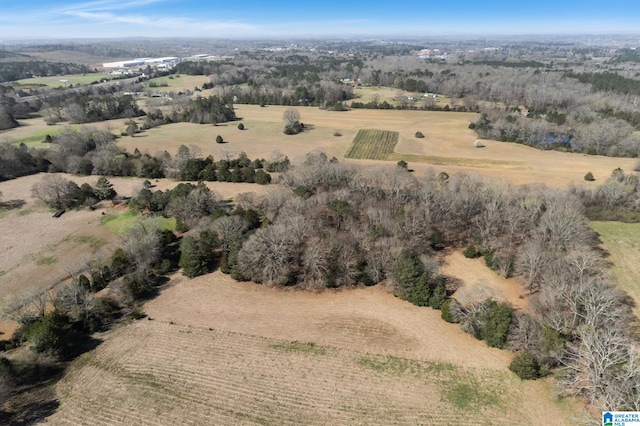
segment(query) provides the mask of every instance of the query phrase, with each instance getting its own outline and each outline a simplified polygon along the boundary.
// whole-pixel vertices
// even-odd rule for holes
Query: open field
[[[617,158],[539,150],[519,144],[485,140],[485,148],[476,148],[473,144],[478,137],[467,125],[477,119],[477,114],[469,113],[383,110],[354,110],[346,112],[325,111],[314,107],[299,107],[302,123],[313,125],[311,129],[297,135],[288,136],[283,134],[282,114],[289,107],[273,106],[262,108],[256,105],[236,105],[236,113],[246,127],[246,131],[238,131],[236,122],[215,126],[179,123],[152,129],[140,135],[120,139],[119,144],[132,152],[136,147],[154,153],[165,149],[175,155],[179,146],[193,144],[201,147],[204,155],[220,156],[222,150],[238,153],[244,151],[252,158],[267,158],[276,149],[293,159],[316,149],[323,150],[328,155],[343,159],[358,130],[370,128],[399,132],[399,139],[394,152],[388,158],[395,162],[404,158],[418,176],[430,168],[437,173],[444,171],[450,174],[455,172],[474,173],[506,179],[516,184],[539,183],[560,187],[572,184],[597,185],[615,169],[632,170],[636,160],[628,158]],[[356,164],[369,165],[381,163],[373,160],[347,160]],[[597,180],[592,183],[584,182],[586,171],[591,171]],[[228,143],[220,145],[215,143],[215,138],[219,133]],[[422,139],[415,139],[415,131],[420,131],[426,136]],[[338,130],[343,136],[332,136]]]
[[[119,134],[126,129],[126,123],[129,119],[120,119],[98,122],[82,124],[71,124],[67,122],[63,122],[52,125],[47,125],[44,118],[33,118],[25,120],[19,120],[20,126],[12,129],[0,131],[0,142],[8,142],[16,144],[23,143],[30,147],[46,148],[50,145],[42,143],[47,134],[53,136],[60,132],[64,127],[70,127],[75,129],[88,128],[103,130],[108,130],[115,134]]]
[[[492,349],[439,319],[439,312],[410,305],[375,287],[334,293],[315,294],[271,289],[249,283],[237,283],[218,272],[191,280],[176,275],[161,295],[144,306],[150,317],[116,330],[93,352],[76,361],[57,389],[61,404],[58,411],[46,421],[50,424],[433,424],[571,424],[567,405],[555,402],[545,381],[523,382],[507,371],[508,353]]]
[[[484,140],[485,148],[474,148],[473,143],[478,137],[467,126],[478,117],[473,113],[378,110],[356,110],[345,112],[324,111],[314,107],[299,107],[302,121],[312,127],[301,134],[289,136],[283,134],[282,114],[287,107],[273,106],[262,108],[256,105],[236,105],[236,113],[246,127],[246,131],[238,131],[236,121],[216,126],[181,123],[162,126],[131,137],[123,137],[117,142],[131,152],[137,147],[152,154],[166,150],[174,155],[181,144],[199,146],[204,154],[216,157],[230,153],[246,152],[251,158],[269,158],[276,149],[293,159],[318,148],[328,155],[343,159],[359,130],[372,128],[398,132],[399,136],[395,151],[387,159],[393,162],[406,160],[418,176],[430,168],[437,173],[443,171],[450,173],[474,173],[506,179],[516,184],[539,183],[560,187],[572,184],[597,185],[615,169],[632,170],[636,160],[539,150],[519,144]],[[61,123],[48,127],[42,118],[20,120],[21,127],[0,132],[0,141],[23,142],[30,146],[47,146],[37,142],[49,133],[55,133],[67,124]],[[81,125],[102,129],[108,129],[118,134],[126,129],[125,119]],[[381,163],[373,160],[345,160],[356,164],[369,165]],[[590,183],[583,180],[586,171],[591,171],[597,180]],[[229,143],[215,144],[215,138],[219,133]],[[426,136],[422,139],[414,138],[417,130]],[[343,136],[332,136],[338,130]]]
[[[196,87],[201,89],[203,84],[210,82],[210,77],[199,75],[201,76],[182,75],[178,74],[175,75],[159,77],[151,79],[144,83],[145,89],[154,92],[166,92],[171,91],[176,92],[189,90],[194,91]],[[160,87],[150,87],[150,83],[155,83]],[[162,85],[166,84],[166,86]]]
[[[627,292],[633,299],[636,305],[634,309],[635,316],[640,318],[640,261],[640,224],[615,222],[598,222],[594,221],[589,224],[599,235],[603,243],[603,248],[611,255],[606,259],[614,265],[612,270],[617,281],[618,287]]]
[[[16,83],[22,86],[37,86],[42,85],[54,88],[61,87],[67,87],[71,85],[88,85],[95,81],[100,81],[104,79],[109,80],[113,77],[109,75],[101,73],[88,73],[86,74],[76,74],[53,76],[46,76],[17,80]]]
[[[421,106],[424,99],[424,92],[410,92],[392,87],[382,86],[365,86],[361,88],[354,88],[353,93],[357,98],[348,101],[345,103],[350,105],[353,101],[358,102],[367,103],[376,100],[380,103],[386,101],[393,106],[397,106],[398,102],[394,99],[399,95],[415,98],[415,106]],[[449,99],[442,95],[438,95],[436,106],[441,107],[450,104]]]
[[[460,281],[461,286],[457,289],[454,297],[463,304],[468,304],[480,302],[488,298],[501,302],[507,302],[517,311],[532,313],[527,293],[515,278],[506,279],[487,267],[483,258],[470,259],[465,257],[460,251],[451,251],[441,258],[443,264],[440,270],[444,275],[454,277]]]
[[[398,132],[394,132],[369,129],[359,130],[345,156],[345,158],[356,159],[387,160],[388,156],[392,153],[398,140]]]
[[[53,212],[36,201],[31,194],[31,187],[43,178],[41,174],[0,182],[2,201],[23,200],[24,204],[20,208],[10,210],[0,209],[0,221],[3,231],[0,235],[0,302],[9,295],[25,291],[51,288],[66,281],[70,272],[76,271],[89,261],[108,256],[116,249],[117,237],[137,218],[127,213],[125,208],[112,206],[110,202],[101,202],[96,210],[81,209],[68,211],[59,218],[52,218]],[[210,182],[206,184],[223,198],[228,199],[241,192],[259,192],[267,190],[268,186],[219,182]],[[141,189],[143,179],[133,178],[108,178],[119,195],[133,196]],[[84,177],[64,175],[79,185],[86,183],[95,185],[97,176]],[[160,179],[153,182],[157,189],[167,190],[179,183],[169,179]],[[0,333],[12,334],[16,324],[0,320]],[[163,225],[169,228],[175,227],[175,220],[163,218]]]

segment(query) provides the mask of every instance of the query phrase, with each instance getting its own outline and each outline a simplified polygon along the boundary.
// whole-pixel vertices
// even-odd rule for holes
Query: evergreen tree
[[[179,266],[183,269],[182,274],[190,278],[191,278],[208,273],[208,265],[206,253],[201,250],[196,239],[190,236],[186,236],[182,241],[180,245],[180,249],[181,253],[179,262]]]
[[[112,185],[106,177],[101,176],[98,180],[95,186],[94,191],[96,197],[100,200],[113,199],[117,194]]]

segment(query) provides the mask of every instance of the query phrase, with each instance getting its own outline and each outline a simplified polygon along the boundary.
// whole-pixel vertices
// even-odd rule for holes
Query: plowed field
[[[335,293],[314,294],[271,289],[249,283],[237,283],[218,273],[189,280],[176,276],[162,294],[144,307],[152,320],[144,319],[112,332],[95,351],[78,360],[57,387],[61,408],[46,422],[58,425],[148,425],[303,424],[307,425],[398,424],[454,424],[459,425],[502,424],[534,425],[543,424],[570,424],[569,415],[554,401],[544,382],[523,382],[507,371],[508,353],[491,349],[438,318],[438,312],[409,305],[376,287]]]

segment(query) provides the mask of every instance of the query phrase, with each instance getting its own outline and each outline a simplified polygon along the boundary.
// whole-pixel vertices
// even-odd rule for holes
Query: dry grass
[[[218,272],[191,280],[176,276],[160,296],[143,307],[153,321],[143,320],[114,331],[96,351],[77,361],[57,388],[61,403],[59,411],[47,421],[52,424],[444,424],[570,424],[568,411],[556,403],[542,382],[523,382],[507,371],[508,353],[490,348],[439,319],[438,311],[412,306],[375,287],[335,293],[313,294],[272,289],[249,283],[237,283]]]
[[[607,260],[613,264],[613,272],[619,287],[630,295],[635,302],[634,312],[636,317],[640,318],[640,264],[637,259],[640,259],[640,224],[615,222],[590,222],[591,227],[598,233],[603,244],[603,248],[610,254]]]
[[[313,125],[311,129],[298,135],[288,136],[283,134],[282,114],[287,107],[269,106],[264,108],[254,105],[236,105],[236,112],[248,130],[238,131],[236,121],[218,126],[178,123],[150,130],[141,135],[120,138],[119,144],[131,151],[137,148],[153,153],[165,149],[174,154],[181,144],[200,146],[204,155],[222,156],[221,149],[237,153],[244,151],[252,158],[267,158],[276,149],[293,159],[317,148],[332,156],[343,159],[359,129],[371,128],[399,132],[399,138],[394,152],[388,159],[395,162],[403,158],[418,175],[429,169],[439,172],[456,173],[474,173],[506,179],[516,184],[545,183],[552,186],[565,187],[572,183],[593,185],[597,183],[585,183],[583,177],[587,170],[597,176],[608,176],[615,167],[630,171],[635,163],[633,159],[603,157],[541,150],[517,144],[485,140],[485,148],[475,148],[473,144],[478,137],[467,125],[477,119],[477,114],[469,113],[383,110],[354,110],[346,112],[325,111],[314,107],[299,107],[302,123]],[[360,165],[381,164],[372,160],[346,160]],[[228,143],[221,145],[215,144],[215,138],[219,133]],[[417,140],[414,133],[419,130],[426,136]],[[343,136],[338,138],[332,135],[338,130]]]
[[[0,221],[3,231],[0,235],[0,303],[6,296],[24,291],[50,288],[64,282],[69,276],[69,272],[75,272],[92,260],[109,256],[117,246],[117,235],[136,218],[127,214],[124,207],[113,207],[110,202],[101,202],[96,210],[81,209],[68,211],[59,218],[53,218],[50,210],[36,201],[31,194],[31,187],[43,178],[41,174],[0,182],[3,201],[24,200],[25,204],[15,210],[1,210]],[[242,192],[260,192],[268,190],[267,186],[218,182],[208,182],[208,186],[223,198],[228,199]],[[142,178],[109,178],[115,189],[121,196],[134,196],[142,187]],[[169,179],[158,179],[153,182],[157,189],[167,190],[179,183]],[[95,185],[97,176],[83,177],[64,175],[79,185],[86,183]],[[0,333],[12,334],[16,324],[0,320]],[[164,220],[164,225],[168,227],[175,226],[175,220]],[[110,221],[104,218],[119,218]]]

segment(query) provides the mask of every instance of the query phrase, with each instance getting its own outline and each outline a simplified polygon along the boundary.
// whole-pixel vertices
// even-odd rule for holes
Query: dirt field
[[[528,303],[527,293],[515,278],[503,279],[498,273],[487,268],[482,258],[474,259],[467,259],[460,251],[448,252],[442,259],[443,264],[440,271],[443,275],[455,277],[460,281],[461,285],[453,296],[463,304],[479,302],[489,298],[502,302],[508,302],[514,309],[525,312],[532,313],[531,309]]]
[[[571,424],[568,408],[554,401],[544,381],[523,382],[507,371],[508,352],[489,348],[439,318],[439,312],[407,304],[377,287],[332,293],[315,294],[271,289],[249,283],[237,283],[218,272],[191,280],[176,275],[167,288],[144,308],[152,320],[142,320],[115,331],[96,351],[78,360],[57,388],[61,401],[59,411],[47,420],[51,424],[362,424]]]
[[[624,170],[631,170],[636,160],[539,150],[518,144],[485,140],[485,148],[475,148],[473,143],[478,136],[467,126],[478,117],[473,113],[378,110],[354,110],[346,112],[325,111],[314,107],[299,107],[301,121],[313,128],[299,135],[287,136],[282,133],[282,114],[287,107],[269,106],[264,108],[254,105],[236,105],[236,113],[246,127],[245,131],[237,130],[237,122],[214,126],[180,123],[160,127],[132,137],[124,137],[119,140],[120,145],[131,151],[137,148],[153,153],[165,149],[174,155],[181,144],[200,146],[204,155],[221,156],[223,150],[237,153],[244,151],[252,158],[268,158],[276,149],[293,159],[316,149],[323,150],[328,155],[343,159],[358,130],[366,127],[400,132],[399,141],[389,163],[404,159],[419,177],[428,169],[439,171],[474,173],[507,179],[516,184],[543,183],[553,186],[565,187],[570,184],[596,185],[609,176],[613,169],[620,167]],[[381,163],[373,160],[344,160],[356,164],[369,165]],[[589,170],[594,174],[596,181],[592,183],[584,182],[584,176]],[[219,134],[229,143],[215,144],[215,138]],[[426,138],[416,140],[415,131],[421,131]],[[332,136],[338,130],[343,136]]]

